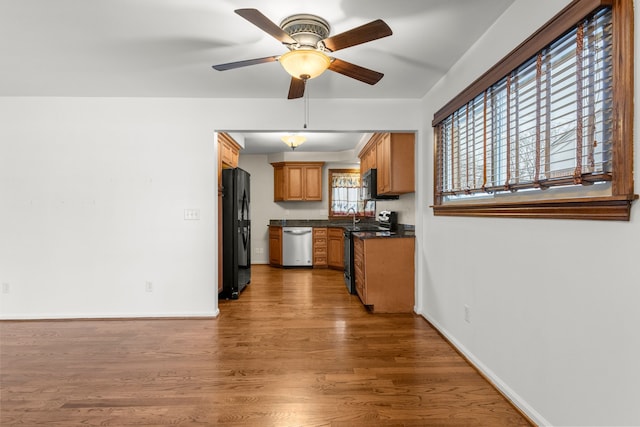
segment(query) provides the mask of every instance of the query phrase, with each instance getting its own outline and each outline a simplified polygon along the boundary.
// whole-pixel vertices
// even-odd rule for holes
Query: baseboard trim
[[[216,319],[220,313],[219,308],[211,312],[187,313],[147,313],[143,314],[137,313],[116,313],[88,314],[84,313],[78,314],[40,314],[18,315],[6,315],[0,316],[0,321],[54,321],[77,320],[186,320],[209,319]]]
[[[479,360],[463,345],[435,320],[423,313],[417,313],[439,333],[452,347],[457,352],[488,382],[531,424],[535,426],[551,426],[551,424],[540,414],[535,410],[520,396],[516,393],[490,369]]]

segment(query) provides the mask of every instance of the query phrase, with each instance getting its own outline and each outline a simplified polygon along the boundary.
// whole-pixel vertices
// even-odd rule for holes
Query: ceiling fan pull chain
[[[304,124],[303,128],[306,129],[308,125],[309,117],[309,96],[308,89],[306,86],[308,79],[304,79],[305,88],[304,103]]]

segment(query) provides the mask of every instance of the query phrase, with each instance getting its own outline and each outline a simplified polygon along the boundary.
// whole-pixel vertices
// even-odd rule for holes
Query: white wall
[[[637,267],[640,250],[640,205],[635,202],[630,223],[592,221],[461,218],[434,217],[429,205],[433,202],[433,141],[430,123],[437,110],[566,5],[569,1],[547,0],[541,1],[517,0],[513,5],[424,99],[424,141],[419,146],[419,189],[417,199],[419,218],[418,310],[430,320],[515,400],[540,424],[562,426],[607,425],[640,425],[640,364],[640,334],[637,329],[640,324],[640,274]],[[464,322],[464,304],[471,308],[471,324]],[[636,185],[638,181],[639,147],[635,144]],[[636,109],[636,133],[639,128]],[[636,31],[636,48],[640,45]]]
[[[0,293],[0,318],[28,318],[142,316],[217,316],[217,202],[215,129],[277,130],[299,128],[297,104],[282,100],[241,100],[82,98],[5,98],[0,98],[0,281],[7,284],[9,293]],[[420,122],[419,101],[380,100],[376,102],[310,100],[313,104],[312,130],[417,129]],[[200,210],[200,221],[184,221],[184,208]],[[154,292],[145,292],[146,281],[152,283]]]

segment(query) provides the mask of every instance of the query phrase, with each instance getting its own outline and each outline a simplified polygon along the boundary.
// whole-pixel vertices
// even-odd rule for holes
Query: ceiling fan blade
[[[277,25],[259,11],[257,9],[248,8],[244,9],[239,9],[235,10],[235,13],[247,20],[281,42],[287,44],[296,44],[297,42],[290,35],[285,32]]]
[[[333,71],[355,79],[371,85],[376,84],[384,75],[384,74],[338,59],[334,59],[328,68]]]
[[[323,41],[326,48],[333,52],[339,50],[392,35],[392,30],[383,20],[379,19],[325,39]]]
[[[228,63],[215,65],[211,67],[219,71],[223,71],[253,65],[265,63],[272,62],[276,61],[279,55],[273,56],[253,59]]]
[[[288,95],[288,99],[295,99],[300,98],[304,96],[305,86],[305,81],[294,77],[292,77],[291,81]]]

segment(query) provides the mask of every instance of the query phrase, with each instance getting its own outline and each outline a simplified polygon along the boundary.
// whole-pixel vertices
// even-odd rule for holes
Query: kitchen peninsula
[[[301,265],[316,268],[331,268],[344,271],[346,287],[350,293],[357,294],[364,305],[372,312],[385,313],[413,312],[414,304],[414,285],[415,231],[413,225],[397,224],[392,229],[382,228],[377,221],[364,221],[354,225],[352,221],[312,220],[293,220],[271,219],[269,223],[269,260],[271,265],[277,267],[287,266],[282,254],[287,252],[285,232],[295,229],[299,235],[308,234],[309,255],[308,262]],[[306,252],[297,248],[297,254]]]

